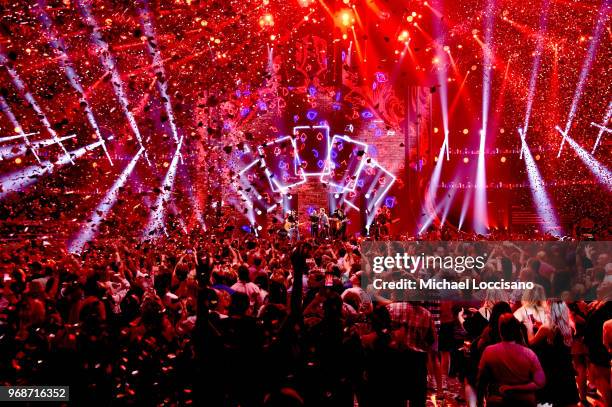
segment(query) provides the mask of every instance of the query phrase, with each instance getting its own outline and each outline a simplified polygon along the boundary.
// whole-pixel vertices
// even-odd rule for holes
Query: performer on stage
[[[346,237],[346,226],[347,218],[342,207],[338,207],[334,212],[332,216],[334,219],[335,224],[334,233],[336,238],[345,239]]]
[[[319,226],[320,218],[318,212],[315,210],[313,210],[310,215],[310,223],[311,221],[310,227],[311,237],[315,239],[319,238]]]
[[[390,212],[387,207],[383,206],[384,207],[379,208],[375,217],[373,233],[375,239],[378,240],[382,238],[386,238],[389,234],[389,230]]]
[[[328,216],[325,210],[322,206],[319,210],[319,224],[320,236],[323,238],[328,239],[330,235],[330,221]]]
[[[288,234],[289,239],[291,242],[295,242],[299,240],[299,236],[298,219],[296,211],[288,211],[286,215],[284,227]]]

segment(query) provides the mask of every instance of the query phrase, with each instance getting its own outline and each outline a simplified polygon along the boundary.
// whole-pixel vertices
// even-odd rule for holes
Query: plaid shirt
[[[429,352],[436,341],[436,332],[431,314],[428,310],[418,305],[414,305],[407,302],[397,302],[387,305],[392,320],[400,329],[400,336],[403,336],[404,344],[409,348],[415,351],[422,352]]]

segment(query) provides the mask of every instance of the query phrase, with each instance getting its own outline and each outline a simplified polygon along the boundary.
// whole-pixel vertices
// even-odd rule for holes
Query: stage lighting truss
[[[250,209],[254,209],[258,216],[264,212],[269,213],[273,210],[277,203],[281,198],[278,196],[273,196],[267,191],[271,191],[272,185],[270,179],[267,175],[264,163],[262,159],[256,159],[241,170],[233,180],[233,186],[244,201],[246,206]]]
[[[293,128],[293,139],[297,152],[296,156],[297,162],[296,175],[301,175],[305,177],[329,175],[331,171],[330,166],[329,155],[331,147],[329,134],[330,130],[328,126],[298,126]]]
[[[373,214],[380,205],[381,201],[385,197],[392,186],[396,182],[396,177],[390,172],[373,159],[367,159],[368,162],[366,162],[356,181],[356,188],[364,195],[367,212]],[[356,198],[357,194],[353,192],[349,194],[350,200],[348,199],[354,207],[360,206],[352,200]]]
[[[328,166],[331,171],[327,174],[323,174],[320,178],[321,182],[326,183],[336,188],[339,193],[348,192],[353,192],[356,187],[356,182],[362,170],[365,163],[365,157],[369,146],[365,143],[354,140],[348,136],[340,135],[334,135],[332,139],[327,158]],[[344,180],[344,183],[338,183],[339,180]]]
[[[330,127],[326,126],[296,126],[293,130],[293,136],[283,136],[275,140],[269,141],[257,147],[259,157],[242,168],[234,178],[232,184],[242,198],[251,213],[256,208],[256,203],[272,193],[287,195],[291,189],[305,183],[309,177],[315,177],[351,209],[360,210],[360,204],[355,201],[359,191],[365,198],[366,212],[374,214],[397,179],[394,175],[373,159],[368,157],[369,145],[348,136],[336,134],[329,140]],[[272,207],[261,204],[261,213],[270,213],[276,206],[271,198]],[[263,170],[267,183],[261,183],[261,174],[255,174],[259,170]],[[316,172],[307,170],[314,165],[320,170]],[[315,148],[310,148],[314,144]]]
[[[257,148],[262,160],[267,178],[268,177],[272,191],[284,194],[290,189],[306,182],[306,176],[302,173],[298,171],[299,162],[297,148],[295,141],[291,136],[285,136],[271,142],[267,142]]]

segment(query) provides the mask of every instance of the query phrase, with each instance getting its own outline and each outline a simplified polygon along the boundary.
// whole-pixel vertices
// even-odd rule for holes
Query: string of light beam
[[[10,75],[12,82],[19,91],[34,110],[44,126],[56,143],[60,146],[69,162],[74,164],[67,150],[60,140],[57,134],[51,125],[49,121],[32,94],[27,90],[24,83],[16,71],[8,64],[8,60],[5,55],[4,52],[0,51],[0,65],[4,65]]]
[[[536,87],[543,49],[544,45],[545,35],[547,28],[547,20],[550,0],[544,0],[540,18],[540,29],[538,33],[534,59],[531,74],[529,85],[526,111],[522,131],[519,128],[519,133],[522,134],[521,150],[518,158],[522,159],[523,155],[523,146],[525,146],[525,141],[529,125],[532,108]]]
[[[574,95],[564,130],[559,132],[562,134],[569,134],[577,109],[579,103],[581,99],[586,79],[590,71],[597,49],[599,42],[599,38],[604,28],[609,15],[609,0],[603,0],[599,12],[597,21],[586,57],[584,61],[578,83]],[[558,152],[557,159],[561,156],[562,151],[566,138],[563,136]]]
[[[26,154],[28,147],[31,151],[35,151],[42,147],[50,146],[56,143],[56,141],[52,139],[42,140],[33,142],[29,144],[13,145],[0,146],[0,160],[5,159],[12,159]],[[77,137],[73,134],[73,135],[64,136],[58,140],[63,141]]]
[[[485,234],[488,228],[487,194],[485,158],[485,150],[488,127],[488,121],[492,75],[492,66],[494,62],[493,37],[493,32],[495,13],[495,0],[488,0],[485,11],[484,22],[483,70],[482,109],[482,127],[479,133],[480,138],[475,187],[474,224],[474,230],[478,233]]]
[[[446,151],[446,139],[442,145],[439,152],[434,169],[431,176],[428,191],[428,199],[433,202],[439,185],[443,163],[444,152]]]
[[[49,16],[45,11],[46,4],[45,0],[38,0],[34,8],[44,28],[46,34],[52,47],[59,55],[58,63],[65,74],[70,84],[78,95],[80,104],[83,108],[87,117],[88,121],[92,127],[98,139],[103,142],[101,146],[111,166],[114,165],[108,151],[97,122],[88,102],[86,99],[84,90],[83,90],[79,76],[71,66],[71,62],[67,54],[67,48],[64,42],[58,35]]]
[[[457,191],[458,191],[458,188],[451,188],[450,192],[446,192],[445,196],[434,206],[432,200],[432,204],[429,210],[429,215],[419,230],[418,234],[420,235],[425,231],[433,224],[436,219],[439,219],[439,224],[441,228],[445,223],[453,201]],[[456,176],[452,183],[456,183],[458,179]],[[442,212],[441,218],[437,215]]]
[[[151,56],[153,59],[153,65],[156,75],[158,78],[157,83],[158,89],[160,93],[168,116],[168,120],[174,140],[178,145],[179,141],[179,137],[175,122],[171,99],[168,93],[168,83],[159,46],[150,13],[148,7],[148,0],[142,0],[143,6],[140,11],[141,22],[144,29],[145,36],[147,37],[147,47]]]
[[[530,184],[530,189],[535,204],[535,208],[539,217],[543,220],[544,224],[551,228],[552,233],[557,236],[561,236],[561,232],[558,219],[545,187],[544,182],[527,143],[521,128],[519,131],[523,146],[520,151],[524,151],[524,158],[528,180]]]
[[[85,21],[92,29],[92,40],[98,49],[100,60],[105,69],[111,76],[111,82],[115,93],[133,133],[137,140],[141,148],[144,148],[144,157],[148,164],[151,165],[142,137],[134,116],[129,107],[129,103],[124,90],[123,83],[114,59],[111,55],[108,45],[103,38],[99,27],[94,16],[92,15],[89,0],[77,0],[77,5]]]
[[[27,133],[14,135],[12,136],[0,137],[0,143],[7,142],[5,141],[10,141],[18,139],[23,138],[24,135],[27,137],[28,136],[38,134],[38,132],[33,132],[31,133]]]
[[[597,135],[596,141],[592,150],[591,154],[594,154],[596,150],[599,145],[604,132],[612,133],[612,129],[608,128],[607,126],[609,122],[612,117],[612,102],[610,102],[607,109],[604,119],[601,124],[596,123],[591,121],[591,126],[599,128],[598,137]]]
[[[607,189],[612,191],[612,172],[606,168],[606,166],[601,163],[585,150],[558,126],[556,126],[557,131],[559,131],[586,166]]]
[[[26,133],[23,130],[19,122],[14,115],[12,111],[4,98],[5,97],[0,96],[0,109],[4,112],[6,116],[14,127],[14,129],[18,134],[14,136],[10,136],[2,138],[0,138],[0,142],[2,142],[20,138],[23,138],[25,144],[30,150],[38,162],[40,163],[41,161],[36,151],[32,146],[28,137],[28,136],[38,134],[38,132]]]
[[[151,215],[149,223],[145,229],[144,238],[146,238],[156,233],[160,228],[165,231],[164,223],[165,213],[165,204],[169,199],[173,189],[181,148],[183,140],[183,137],[181,137],[172,160],[165,177],[162,185],[161,192],[158,197],[155,204],[153,213]]]
[[[451,205],[454,200],[456,194],[458,190],[458,188],[452,188],[450,195],[444,207],[443,212],[440,223],[440,226],[444,226],[446,222],[448,215],[450,211]]]
[[[444,134],[444,143],[446,147],[446,160],[449,161],[450,157],[449,148],[449,126],[448,103],[448,93],[447,89],[448,79],[448,63],[445,62],[450,58],[448,53],[444,51],[443,45],[446,37],[442,31],[442,21],[440,18],[434,17],[434,25],[436,29],[437,43],[435,47],[436,51],[436,57],[438,61],[437,73],[437,77],[439,85],[439,94],[440,100]],[[442,1],[437,1],[436,6],[437,10],[442,10],[443,6]]]
[[[128,178],[134,169],[144,150],[142,147],[129,163],[107,192],[102,200],[94,210],[86,226],[81,229],[73,241],[69,244],[68,251],[72,253],[81,253],[86,243],[92,240],[98,233],[100,225],[104,220],[117,201],[121,189],[125,184]]]
[[[461,209],[459,221],[458,226],[458,230],[461,230],[463,226],[469,207],[471,195],[471,189],[466,189],[464,192],[464,197]]]
[[[418,235],[420,235],[426,231],[434,222],[435,220],[439,218],[438,215],[447,205],[450,207],[450,202],[453,198],[449,195],[445,195],[437,204],[433,205],[434,201],[429,209],[429,216],[425,215],[427,218],[423,223],[418,232]],[[453,191],[457,191],[456,187]],[[454,193],[452,195],[454,198]],[[442,222],[439,223],[442,225]]]
[[[44,161],[39,165],[34,165],[12,173],[0,178],[0,200],[4,199],[7,195],[13,192],[20,191],[36,182],[40,176],[53,172],[55,168],[65,165],[69,163],[73,163],[73,158],[76,159],[93,150],[101,145],[102,141],[98,141],[87,146],[82,147],[76,150],[69,152],[67,156],[63,155],[56,162]]]
[[[433,209],[435,201],[436,193],[439,186],[441,175],[443,163],[444,153],[446,150],[446,140],[444,140],[439,152],[434,169],[430,178],[430,181],[424,199],[423,207],[426,208],[428,207]],[[429,223],[425,228],[429,226],[430,223],[429,218],[422,223],[425,224]],[[432,221],[434,216],[437,216],[437,210],[434,209],[435,214],[431,215]],[[424,214],[423,213],[422,220],[428,215]],[[421,228],[418,233],[422,233]]]

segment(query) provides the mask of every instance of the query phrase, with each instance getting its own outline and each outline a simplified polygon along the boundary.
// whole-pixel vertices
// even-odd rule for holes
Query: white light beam
[[[97,235],[100,225],[113,207],[117,200],[121,189],[125,184],[129,176],[134,169],[144,150],[145,149],[141,148],[126,167],[111,187],[107,192],[102,200],[95,209],[91,215],[91,219],[85,227],[80,230],[78,235],[69,245],[68,251],[72,253],[81,253],[85,244],[93,239]]]
[[[0,160],[5,159],[10,159],[24,155],[29,147],[33,151],[34,151],[40,148],[55,144],[57,142],[52,139],[45,139],[47,140],[36,141],[32,143],[28,144],[24,144],[16,146],[11,145],[5,146],[0,147]],[[77,137],[73,134],[68,136],[62,137],[58,140],[63,141]]]
[[[0,200],[4,199],[9,193],[21,190],[36,182],[39,177],[47,173],[52,173],[55,167],[62,166],[73,162],[72,158],[78,158],[90,151],[100,146],[102,142],[97,142],[70,152],[68,157],[63,156],[55,162],[44,161],[39,165],[30,166],[19,171],[8,174],[0,179]]]
[[[71,85],[76,91],[79,97],[79,101],[85,112],[88,120],[94,131],[98,139],[103,142],[102,147],[107,158],[112,167],[113,163],[101,134],[98,124],[88,102],[85,97],[85,93],[81,85],[79,76],[71,66],[71,62],[67,54],[67,48],[64,42],[58,35],[53,26],[52,21],[48,14],[44,10],[46,5],[44,0],[38,0],[35,8],[38,14],[38,17],[44,28],[50,44],[59,54],[58,64],[64,72]]]
[[[148,8],[148,0],[143,0],[143,7],[140,11],[140,15],[145,35],[147,38],[147,47],[153,59],[153,65],[156,75],[158,75],[157,85],[168,115],[168,119],[174,140],[178,145],[179,141],[179,137],[175,122],[173,110],[170,97],[168,91],[167,79],[163,63],[163,59],[159,50],[159,46]]]
[[[521,148],[519,158],[523,159],[523,145],[524,147],[529,124],[535,93],[538,76],[541,60],[542,52],[544,45],[545,35],[547,27],[547,19],[550,0],[544,0],[542,8],[542,13],[540,19],[540,28],[538,35],[534,59],[530,79],[526,111],[522,131],[519,128],[519,133],[521,133]]]
[[[582,69],[572,102],[564,131],[560,133],[564,135],[562,139],[558,153],[557,158],[559,158],[565,143],[567,134],[569,134],[579,103],[583,93],[583,89],[594,59],[599,42],[599,38],[603,30],[608,17],[609,0],[603,0],[599,11],[597,23],[593,33],[591,41]]]
[[[165,215],[165,204],[168,200],[172,191],[180,154],[183,138],[181,137],[175,153],[167,172],[162,185],[162,191],[159,195],[156,201],[154,210],[152,214],[149,222],[145,230],[144,236],[145,238],[156,232],[158,230],[163,227]]]
[[[521,149],[524,151],[524,158],[528,179],[530,184],[530,188],[535,205],[536,210],[539,216],[547,226],[551,228],[556,236],[560,236],[559,223],[558,218],[547,192],[542,178],[538,168],[529,148],[525,140],[524,133],[519,129],[520,136],[523,144]]]
[[[559,131],[574,150],[582,161],[598,180],[608,188],[606,189],[612,190],[612,173],[602,164],[598,161],[590,154],[576,143],[571,137],[558,126],[556,126],[556,130]]]
[[[31,93],[26,89],[25,85],[16,71],[9,65],[4,53],[0,52],[0,64],[5,66],[15,86],[34,110],[41,121],[51,136],[64,152],[67,159],[73,164],[74,163],[65,147],[61,142],[57,134],[51,125],[46,116]]]
[[[602,124],[598,124],[591,121],[591,125],[600,129],[595,143],[593,148],[591,154],[594,154],[596,150],[599,145],[604,132],[612,133],[612,129],[606,127],[609,122],[612,115],[612,102],[610,102],[605,116]]]
[[[40,163],[41,161],[35,149],[31,147],[30,141],[28,136],[38,134],[38,132],[29,133],[25,133],[22,128],[19,122],[14,115],[12,111],[4,98],[5,97],[0,96],[0,108],[5,114],[11,123],[18,134],[18,135],[1,138],[0,141],[1,142],[7,141],[19,138],[23,138],[26,146],[30,148],[36,160]]]
[[[111,76],[111,82],[118,100],[126,117],[134,135],[136,138],[141,148],[145,148],[144,153],[145,160],[151,165],[146,149],[144,146],[142,137],[134,116],[129,107],[129,103],[124,90],[122,80],[114,59],[111,55],[108,45],[103,38],[98,25],[90,10],[89,0],[77,0],[77,4],[86,23],[93,29],[92,34],[93,41],[97,46],[100,59],[106,70]]]

